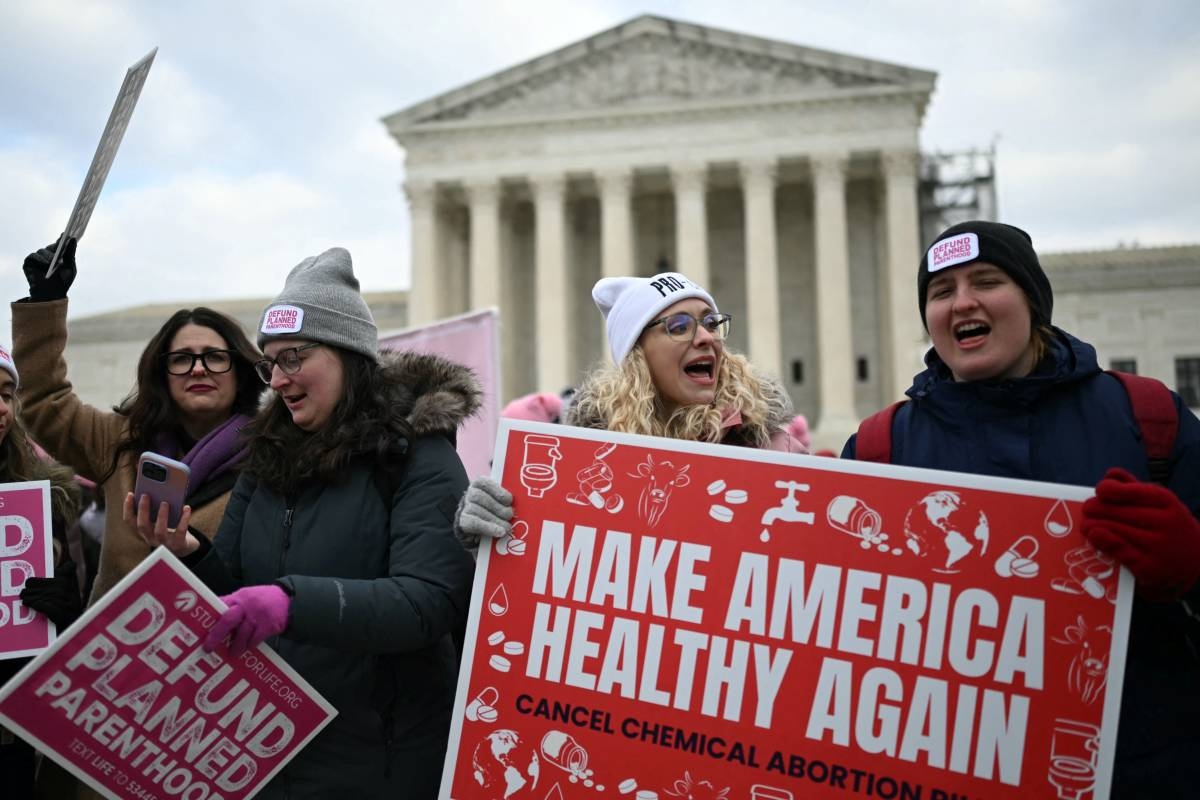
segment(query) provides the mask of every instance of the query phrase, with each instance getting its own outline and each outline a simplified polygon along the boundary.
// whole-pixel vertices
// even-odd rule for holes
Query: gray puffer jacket
[[[222,595],[242,586],[277,583],[293,594],[287,631],[268,643],[338,710],[338,715],[269,785],[259,797],[435,798],[446,747],[458,665],[453,636],[466,622],[474,563],[454,537],[452,523],[456,505],[468,482],[451,440],[458,425],[479,406],[479,389],[470,371],[435,357],[408,354],[385,361],[394,399],[416,433],[402,471],[381,479],[378,468],[364,459],[355,461],[337,483],[312,482],[289,494],[276,492],[247,472],[236,484],[214,547],[197,560],[192,569],[212,589]],[[394,491],[385,507],[385,486]]]

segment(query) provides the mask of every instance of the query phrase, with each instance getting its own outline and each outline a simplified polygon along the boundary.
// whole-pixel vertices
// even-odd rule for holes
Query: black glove
[[[58,242],[28,255],[23,262],[23,270],[29,286],[29,300],[33,302],[43,302],[64,299],[77,274],[75,258],[77,240],[72,236],[67,241],[60,256],[58,266],[54,273],[47,279],[46,274],[57,247]]]
[[[75,621],[84,610],[79,590],[75,564],[69,558],[56,567],[54,577],[46,578],[31,577],[27,579],[20,595],[22,603],[49,618],[60,631]]]

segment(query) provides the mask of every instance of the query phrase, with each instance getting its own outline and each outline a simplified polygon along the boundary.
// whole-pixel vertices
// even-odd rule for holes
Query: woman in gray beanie
[[[230,605],[205,642],[208,649],[228,647],[234,656],[265,640],[338,709],[338,715],[267,787],[262,797],[315,798],[435,798],[447,744],[458,663],[455,637],[465,625],[474,564],[453,536],[452,513],[468,482],[453,444],[457,428],[479,406],[480,390],[470,370],[430,355],[377,353],[377,328],[360,293],[347,250],[335,248],[301,262],[288,276],[283,291],[263,313],[257,339],[266,357],[255,368],[274,392],[250,428],[250,453],[214,545],[186,532],[186,521],[175,532],[142,519],[139,529],[149,542],[166,544]]]

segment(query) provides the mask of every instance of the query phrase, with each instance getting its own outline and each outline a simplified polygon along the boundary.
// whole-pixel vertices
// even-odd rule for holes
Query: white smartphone
[[[175,528],[178,524],[187,493],[190,469],[186,464],[147,450],[139,458],[134,490],[135,510],[143,495],[149,496],[150,502],[151,519],[155,518],[162,502],[168,502],[168,527]]]

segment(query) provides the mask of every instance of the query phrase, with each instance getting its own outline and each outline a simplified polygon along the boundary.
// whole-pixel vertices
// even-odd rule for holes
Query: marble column
[[[775,198],[776,168],[774,159],[757,159],[741,162],[740,168],[743,191],[746,261],[746,326],[749,355],[758,367],[774,375],[780,374],[782,359]]]
[[[838,449],[845,437],[856,429],[857,421],[854,399],[854,349],[850,295],[845,180],[848,157],[843,153],[826,153],[812,156],[811,162],[814,186],[814,208],[816,271],[815,275],[820,412],[818,428],[822,445]]]
[[[474,310],[502,306],[500,288],[502,275],[501,264],[500,220],[500,185],[495,179],[470,182],[466,186],[470,220],[469,277],[470,308]]]
[[[575,345],[571,322],[566,237],[565,212],[564,206],[566,182],[563,174],[531,175],[536,217],[536,234],[535,247],[537,382],[538,390],[558,392],[573,381],[570,359]]]
[[[884,390],[886,403],[902,398],[913,377],[922,367],[922,355],[925,348],[924,331],[914,297],[915,278],[921,253],[917,191],[917,171],[919,155],[915,150],[885,152],[882,157],[885,185],[887,241],[884,279],[881,283],[884,293],[885,325],[880,327],[884,337],[882,349],[886,356]]]
[[[670,171],[674,192],[676,228],[676,260],[675,269],[705,288],[709,288],[710,281],[709,270],[706,205],[707,165],[702,162],[688,162],[671,165]]]
[[[601,235],[601,277],[629,276],[635,274],[633,254],[634,250],[632,204],[632,191],[633,175],[631,169],[610,169],[596,174],[600,197]],[[609,351],[606,331],[603,337],[605,354]],[[601,329],[604,330],[604,322],[600,321]]]
[[[437,262],[437,194],[435,185],[429,182],[407,181],[404,186],[410,208],[411,228],[411,271],[407,310],[407,321],[409,325],[421,325],[432,321],[443,315],[442,304],[443,288],[440,283],[441,271]]]

